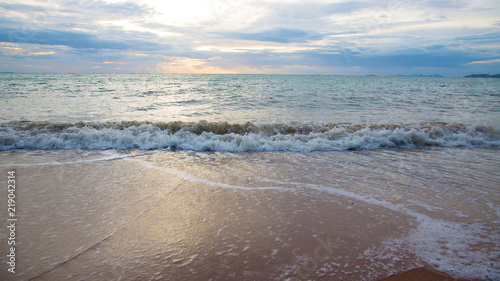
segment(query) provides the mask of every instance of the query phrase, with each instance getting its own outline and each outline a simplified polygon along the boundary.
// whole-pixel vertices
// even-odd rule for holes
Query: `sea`
[[[314,280],[374,280],[417,267],[425,267],[467,280],[500,280],[500,79],[431,77],[311,75],[127,74],[31,74],[1,73],[0,78],[0,167],[6,182],[8,172],[16,171],[18,219],[16,274],[1,268],[0,277],[5,280]],[[8,253],[7,239],[2,239],[1,252]],[[0,260],[4,265],[10,258],[3,254]],[[8,202],[5,189],[0,200]],[[0,235],[8,237],[7,229],[2,229]]]

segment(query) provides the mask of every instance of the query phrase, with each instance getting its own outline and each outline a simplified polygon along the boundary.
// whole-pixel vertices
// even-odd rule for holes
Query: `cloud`
[[[294,2],[275,2],[270,8],[272,11],[258,21],[254,23],[254,26],[261,26],[262,24],[271,25],[281,25],[286,24],[291,27],[300,27],[306,26],[319,29],[329,23],[331,17],[349,14],[374,6],[370,1],[363,2],[349,1],[330,3],[323,3],[319,2],[313,3],[306,1],[298,1]]]
[[[0,5],[0,72],[38,64],[48,71],[157,72],[234,73],[302,73],[363,74],[368,72],[375,74],[399,71],[412,74],[421,71],[440,70],[433,73],[461,75],[476,69],[492,69],[500,56],[497,11],[500,7],[496,1],[469,2],[448,0],[434,1],[371,1],[365,0],[341,1],[313,0],[309,1],[291,0],[284,1],[266,0],[200,0],[168,1],[134,0],[117,1],[113,0],[5,0]]]
[[[496,63],[500,63],[500,59],[491,59],[490,60],[486,60],[476,61],[470,62],[467,64],[483,64]]]
[[[500,32],[497,32],[493,33],[480,34],[465,36],[457,37],[454,39],[459,40],[469,41],[484,42],[492,42],[499,43],[500,45]]]
[[[349,1],[345,2],[329,3],[323,5],[323,7],[319,6],[320,9],[326,13],[331,14],[346,14],[354,12],[363,9],[373,6],[374,5],[369,2],[364,2]]]
[[[168,62],[163,62],[156,65],[161,73],[185,73],[208,74],[230,74],[241,73],[234,69],[224,69],[217,66],[213,66],[209,64],[210,61],[220,59],[215,57],[204,59],[200,59],[181,57],[170,57]]]
[[[61,9],[62,12],[71,14],[90,15],[95,18],[99,18],[120,17],[120,18],[127,17],[129,18],[146,17],[154,14],[154,9],[146,5],[139,4],[135,2],[131,1],[118,2],[114,3],[100,0],[58,0],[65,8]]]
[[[357,58],[353,58],[353,65],[374,67],[378,66],[383,67],[410,67],[414,68],[421,67],[441,67],[454,68],[461,67],[469,61],[470,56],[466,54],[459,54],[459,55],[451,53],[447,54],[422,53],[418,54],[399,54],[389,55],[369,56]]]
[[[280,43],[303,43],[313,39],[319,39],[322,37],[317,35],[313,35],[308,32],[299,29],[283,28],[275,28],[270,30],[266,30],[262,32],[256,33],[230,33],[225,36],[232,38],[248,40],[261,41],[275,42]]]
[[[12,3],[0,3],[0,8],[11,11],[33,12],[40,12],[45,10],[42,7],[33,5],[26,4]]]
[[[46,52],[30,52],[29,55],[39,56],[46,55],[50,55],[57,54],[53,51],[50,51]]]
[[[124,35],[121,40],[102,39],[90,33],[70,31],[52,30],[20,30],[10,29],[0,29],[0,42],[27,43],[45,45],[59,45],[66,46],[77,49],[95,49],[138,50],[145,51],[149,50],[168,49],[169,45],[164,45],[146,40],[126,39]]]

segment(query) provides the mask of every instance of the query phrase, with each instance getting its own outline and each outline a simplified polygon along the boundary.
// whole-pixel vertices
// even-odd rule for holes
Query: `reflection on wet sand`
[[[341,280],[374,280],[422,266],[451,270],[450,274],[463,274],[459,268],[446,267],[446,261],[460,262],[470,256],[459,251],[471,249],[459,232],[473,231],[469,226],[477,226],[482,238],[472,241],[477,248],[473,254],[479,258],[470,263],[490,262],[478,275],[491,272],[482,279],[491,278],[500,272],[491,259],[495,251],[493,232],[489,227],[498,219],[492,211],[498,201],[498,190],[491,190],[499,184],[482,165],[495,164],[499,160],[496,151],[476,151],[490,156],[489,163],[461,166],[462,173],[475,173],[484,180],[476,180],[474,190],[459,190],[460,185],[447,180],[455,168],[438,165],[442,176],[434,182],[436,186],[446,181],[445,193],[427,186],[404,194],[404,187],[413,188],[435,176],[426,154],[391,151],[348,153],[299,153],[237,154],[178,152],[152,152],[133,157],[134,153],[63,151],[34,154],[30,152],[4,153],[1,164],[2,171],[15,166],[18,174],[19,218],[18,272],[15,279],[5,271],[0,273],[2,280],[224,280],[299,280],[329,278]],[[437,198],[455,199],[448,204],[464,204],[460,212],[445,204],[435,205]],[[399,164],[376,167],[364,164],[375,160],[389,163],[399,157]],[[470,211],[467,206],[472,199],[485,203]],[[426,255],[417,249],[430,250],[436,243],[444,247]],[[442,241],[437,231],[445,229],[450,241]],[[416,175],[421,175],[413,184],[408,179]],[[462,194],[475,197],[460,201]],[[35,165],[15,165],[23,163],[39,163]],[[452,243],[465,243],[453,248]]]

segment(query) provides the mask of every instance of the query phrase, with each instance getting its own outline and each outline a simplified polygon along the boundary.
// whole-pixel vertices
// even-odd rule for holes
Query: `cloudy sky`
[[[0,5],[0,71],[29,72],[134,73],[257,73],[393,75],[398,74],[439,74],[447,76],[461,76],[472,73],[500,73],[500,0],[377,1],[306,0],[126,0],[1,0]]]

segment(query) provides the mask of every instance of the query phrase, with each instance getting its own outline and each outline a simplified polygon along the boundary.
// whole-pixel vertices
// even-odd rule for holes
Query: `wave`
[[[286,123],[254,124],[249,122],[242,124],[231,124],[227,122],[184,122],[180,121],[166,122],[154,122],[131,121],[96,123],[60,123],[20,121],[0,124],[0,150],[31,149],[94,149],[98,150],[117,149],[134,149],[149,150],[156,149],[241,152],[248,151],[328,151],[391,148],[407,148],[437,146],[442,147],[500,147],[500,127],[496,125],[468,125],[455,123],[451,124],[437,122],[433,123],[405,124],[365,124],[331,123],[316,124],[306,123]]]

